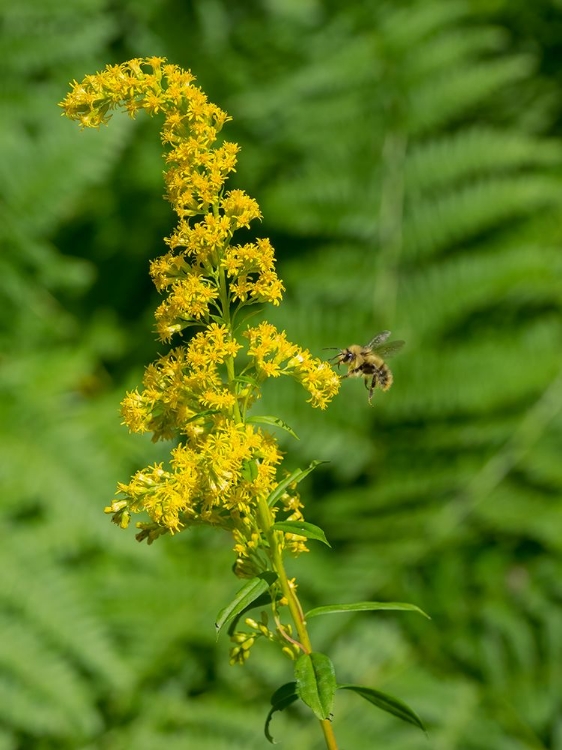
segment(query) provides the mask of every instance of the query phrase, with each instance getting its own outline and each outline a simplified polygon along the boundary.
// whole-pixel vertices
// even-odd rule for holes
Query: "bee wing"
[[[393,342],[383,343],[378,346],[373,346],[373,351],[380,355],[381,357],[385,358],[389,358],[393,356],[399,352],[403,347],[405,345],[405,341],[402,340],[392,341]]]
[[[367,345],[364,349],[370,349],[385,342],[391,334],[391,331],[382,331],[375,336]]]

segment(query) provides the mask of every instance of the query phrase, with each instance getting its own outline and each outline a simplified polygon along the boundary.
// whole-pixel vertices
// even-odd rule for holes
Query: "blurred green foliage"
[[[346,381],[336,402],[326,413],[312,413],[289,383],[272,383],[261,408],[288,421],[302,440],[285,446],[299,466],[316,457],[332,462],[303,489],[309,520],[325,528],[334,550],[316,548],[293,567],[310,606],[364,599],[410,600],[431,614],[433,621],[395,613],[321,618],[311,626],[316,644],[334,659],[340,681],[367,683],[405,698],[430,728],[430,742],[351,695],[337,695],[335,726],[342,748],[502,750],[562,748],[562,610],[561,417],[562,145],[559,53],[562,43],[562,7],[559,2],[416,0],[398,2],[306,0],[191,0],[128,0],[28,1],[0,4],[4,65],[0,125],[1,299],[0,398],[2,463],[0,617],[0,749],[103,748],[265,748],[261,728],[270,695],[291,671],[264,648],[242,670],[227,667],[226,642],[213,643],[213,617],[236,589],[228,540],[199,531],[142,548],[101,513],[116,484],[141,464],[164,458],[167,449],[128,435],[119,425],[118,402],[158,350],[151,327],[156,298],[146,272],[173,223],[162,189],[157,124],[118,117],[101,133],[80,132],[56,112],[69,80],[134,56],[158,54],[193,70],[207,94],[234,117],[226,136],[243,146],[235,183],[257,197],[265,217],[259,231],[273,239],[288,292],[275,322],[312,350],[365,342],[385,327],[408,343],[395,364],[395,386],[370,409],[361,383]],[[321,748],[315,722],[289,710],[273,720],[272,733],[289,747]]]

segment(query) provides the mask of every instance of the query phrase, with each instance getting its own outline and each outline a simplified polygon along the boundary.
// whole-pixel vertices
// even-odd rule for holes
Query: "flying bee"
[[[374,391],[377,386],[385,392],[391,387],[393,380],[393,375],[385,360],[399,352],[406,343],[402,340],[386,342],[392,332],[384,331],[375,336],[366,346],[362,346],[354,344],[344,349],[331,348],[337,350],[338,354],[331,358],[338,367],[344,363],[348,368],[348,372],[341,378],[354,377],[364,377],[365,387],[369,390],[369,403],[371,403]]]

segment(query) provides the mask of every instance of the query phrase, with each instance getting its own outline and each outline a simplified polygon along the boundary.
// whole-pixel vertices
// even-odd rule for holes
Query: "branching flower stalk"
[[[274,252],[267,238],[244,244],[233,244],[234,232],[261,217],[257,202],[240,190],[225,190],[225,181],[236,165],[237,144],[225,141],[217,145],[218,134],[229,117],[196,86],[192,74],[158,58],[134,59],[74,83],[62,104],[64,114],[84,127],[97,127],[108,122],[114,110],[123,108],[134,118],[139,110],[163,115],[162,141],[165,147],[167,197],[178,217],[177,227],[166,241],[168,252],[151,263],[151,275],[158,290],[166,297],[155,312],[158,337],[167,344],[193,326],[199,329],[187,344],[182,342],[147,367],[142,388],[127,394],[122,404],[123,421],[133,433],[153,432],[153,440],[175,440],[168,465],[156,464],[138,471],[129,482],[119,484],[119,495],[106,510],[121,527],[127,527],[133,513],[146,512],[151,520],[137,523],[137,540],[151,543],[164,533],[175,533],[200,524],[223,528],[234,536],[235,570],[238,577],[251,579],[268,570],[277,574],[271,590],[277,627],[274,635],[264,624],[257,632],[278,640],[284,653],[293,658],[312,650],[294,582],[287,579],[282,555],[306,552],[305,537],[272,528],[278,513],[287,521],[303,521],[302,506],[293,482],[284,490],[275,506],[268,506],[268,499],[279,484],[279,468],[282,456],[275,438],[250,420],[250,410],[265,378],[291,375],[307,389],[312,406],[324,409],[339,389],[339,379],[329,365],[293,343],[267,322],[244,328],[244,310],[257,303],[279,305],[284,288],[275,271]],[[244,663],[256,638],[234,632],[230,663]],[[290,625],[282,623],[280,609],[284,604],[290,611],[298,637],[292,638]],[[329,738],[331,728],[322,727]],[[333,737],[327,744],[336,747]]]
[[[250,327],[247,319],[250,306],[267,303],[279,306],[284,288],[275,271],[274,252],[268,238],[235,245],[234,233],[262,216],[257,203],[241,190],[224,188],[228,175],[235,170],[238,145],[217,139],[229,117],[198,88],[191,73],[154,57],[130,60],[74,83],[61,105],[66,116],[89,128],[108,123],[114,110],[123,109],[133,118],[141,110],[164,118],[161,136],[165,151],[166,196],[178,217],[177,226],[166,240],[167,252],[151,262],[150,272],[156,287],[165,297],[155,312],[157,337],[164,343],[179,342],[146,368],[142,389],[129,392],[121,404],[124,422],[132,433],[152,432],[152,440],[173,440],[169,462],[154,464],[136,472],[129,482],[118,484],[118,495],[106,510],[116,524],[126,529],[133,514],[145,513],[149,520],[137,522],[137,540],[151,543],[164,534],[173,534],[202,524],[223,529],[234,537],[235,574],[246,581],[235,600],[218,615],[217,629],[229,624],[231,664],[244,664],[255,641],[261,638],[277,643],[283,653],[295,662],[295,679],[274,693],[266,727],[266,737],[272,713],[300,698],[313,710],[320,722],[327,748],[338,750],[330,719],[336,687],[354,690],[381,707],[365,687],[337,685],[329,657],[314,652],[294,580],[288,579],[283,558],[307,552],[306,539],[326,541],[321,530],[305,522],[296,485],[314,466],[288,474],[281,469],[282,454],[273,435],[259,424],[287,427],[277,418],[250,414],[265,379],[290,375],[303,385],[312,406],[324,409],[339,390],[340,380],[329,365],[290,341],[268,321]],[[268,615],[262,610],[260,622],[246,617],[247,631],[236,630],[237,621],[252,607],[263,606],[264,596],[270,597],[273,625],[270,629]],[[354,609],[415,608],[411,605],[385,606],[365,602]],[[184,333],[192,327],[197,330],[186,343]]]

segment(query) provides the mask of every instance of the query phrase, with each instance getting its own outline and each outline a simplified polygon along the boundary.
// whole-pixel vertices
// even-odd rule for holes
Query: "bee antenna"
[[[323,350],[330,350],[343,351],[340,348],[336,347],[323,347]]]

